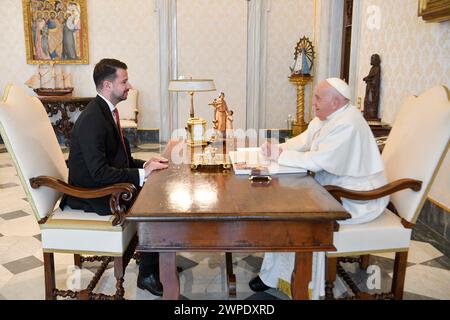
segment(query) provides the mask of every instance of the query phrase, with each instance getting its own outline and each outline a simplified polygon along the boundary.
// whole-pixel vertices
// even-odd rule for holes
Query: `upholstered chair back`
[[[391,194],[391,200],[401,216],[409,222],[415,223],[425,201],[430,188],[448,149],[450,134],[450,106],[448,89],[442,86],[438,86],[424,92],[419,96],[410,96],[404,102],[396,117],[382,154],[385,165],[388,182],[404,178],[410,178],[422,181],[422,187],[420,191],[416,192],[409,189]]]
[[[7,149],[11,156],[22,184],[34,213],[38,220],[51,213],[62,194],[45,186],[34,190],[30,185],[29,178],[45,175],[51,176],[66,182],[68,173],[64,157],[49,119],[44,107],[38,98],[30,96],[21,87],[10,85],[6,88],[3,100],[0,104],[0,132]]]
[[[131,120],[136,121],[137,102],[138,100],[138,90],[134,89],[130,89],[128,93],[127,99],[118,103],[116,106],[118,109],[120,115],[120,119],[123,120]]]

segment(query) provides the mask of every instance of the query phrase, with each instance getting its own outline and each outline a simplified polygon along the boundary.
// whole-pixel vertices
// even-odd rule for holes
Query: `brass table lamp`
[[[191,103],[190,106],[190,116],[187,122],[187,132],[188,136],[187,141],[188,145],[193,146],[203,146],[207,144],[205,137],[206,127],[206,120],[199,117],[195,117],[194,112],[194,105],[193,98],[194,92],[211,91],[216,91],[215,85],[213,80],[209,79],[180,79],[178,80],[171,80],[169,84],[168,90],[172,92],[187,92],[190,96]]]

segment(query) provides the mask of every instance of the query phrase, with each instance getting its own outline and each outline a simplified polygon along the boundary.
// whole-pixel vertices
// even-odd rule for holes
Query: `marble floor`
[[[9,155],[0,144],[0,300],[17,300],[44,299],[43,261],[40,240],[40,231],[19,181]],[[408,259],[404,299],[450,299],[450,269],[449,248],[433,241],[432,236],[426,226],[418,224],[413,232],[413,239]],[[223,254],[205,253],[184,253],[177,256],[177,265],[183,270],[180,274],[181,293],[184,298],[198,300],[229,299],[226,289],[225,258]],[[274,289],[261,293],[253,293],[248,286],[248,281],[255,276],[262,262],[262,254],[233,254],[234,269],[237,279],[237,299],[261,300],[288,299],[286,295]],[[126,270],[124,285],[127,299],[148,300],[159,299],[148,292],[137,288],[136,283],[138,267],[133,259]],[[65,254],[55,254],[57,286],[62,289],[73,285],[73,256]],[[393,255],[373,255],[369,264],[379,266],[381,277],[381,291],[386,290],[390,285],[392,275]],[[350,272],[351,277],[364,289],[370,292],[375,292],[380,290],[368,290],[367,285],[370,274],[358,269],[355,264],[344,264],[345,269]],[[96,291],[113,294],[115,282],[113,275],[113,269],[109,267],[100,281]],[[81,286],[86,285],[95,271],[96,263],[86,263],[81,273]],[[145,153],[141,150],[133,155],[138,158],[147,159],[159,149],[146,148]],[[338,279],[336,285],[336,295],[347,296],[345,285]]]

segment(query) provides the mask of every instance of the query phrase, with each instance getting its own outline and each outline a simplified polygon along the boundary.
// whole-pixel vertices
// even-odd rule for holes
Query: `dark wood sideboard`
[[[369,122],[369,126],[373,133],[375,137],[376,138],[388,136],[392,127],[389,125],[385,123],[380,122],[380,123]]]
[[[64,138],[64,142],[67,147],[70,147],[70,141],[72,128],[76,120],[77,119],[73,117],[72,113],[76,111],[76,110],[83,111],[89,102],[95,98],[93,97],[83,97],[61,96],[48,96],[42,97],[38,97],[43,104],[49,117],[55,116],[60,114],[60,118],[53,123],[52,124],[56,134],[62,134]]]

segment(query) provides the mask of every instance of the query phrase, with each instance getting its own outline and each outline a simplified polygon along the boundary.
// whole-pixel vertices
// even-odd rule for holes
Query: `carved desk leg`
[[[295,258],[295,265],[291,280],[291,286],[292,298],[295,300],[309,300],[309,295],[308,286],[312,276],[312,252],[297,252]]]
[[[160,252],[159,255],[160,277],[161,282],[163,286],[163,300],[178,300],[180,292],[180,288],[179,279],[176,267],[176,252]]]

